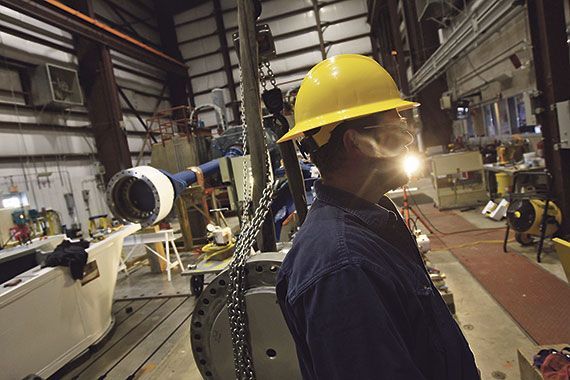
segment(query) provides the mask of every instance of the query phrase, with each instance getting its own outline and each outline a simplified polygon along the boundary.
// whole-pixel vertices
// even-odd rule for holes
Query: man
[[[414,139],[405,127],[405,121],[398,112],[419,105],[400,98],[399,92],[391,76],[372,59],[358,55],[340,55],[321,62],[310,71],[301,85],[295,105],[295,126],[279,142],[303,136],[302,143],[321,172],[322,180],[316,184],[316,198],[278,274],[277,295],[286,321],[295,341],[303,379],[435,379],[439,380],[480,379],[473,356],[465,339],[427,273],[414,239],[394,205],[384,194],[405,184],[408,180],[402,169],[401,156]]]

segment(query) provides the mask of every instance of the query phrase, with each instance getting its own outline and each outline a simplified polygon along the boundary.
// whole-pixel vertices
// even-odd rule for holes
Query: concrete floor
[[[454,295],[457,319],[474,353],[484,380],[501,379],[520,379],[517,358],[517,348],[533,349],[534,343],[517,324],[450,252],[445,249],[429,253],[429,260],[447,276],[446,283]],[[189,292],[188,279],[175,272],[172,283],[166,282],[166,275],[151,275],[147,266],[138,270],[129,278],[122,275],[117,284],[116,299],[134,298],[156,295],[184,294]],[[188,328],[188,334],[177,336],[178,340],[167,359],[150,374],[140,376],[146,379],[201,379],[192,356]],[[504,226],[504,222],[495,222],[480,215],[480,209],[463,212],[455,211],[461,216],[478,227],[484,228]],[[555,253],[547,248],[548,253],[543,254],[543,263],[537,264],[557,276],[566,281],[562,268]],[[433,189],[429,180],[424,179],[411,184],[427,195],[433,196]],[[515,243],[515,248],[535,262],[535,252],[533,247],[523,249]],[[188,255],[182,261],[191,260]],[[426,203],[425,207],[432,207]]]
[[[456,317],[473,351],[483,379],[519,379],[519,374],[516,349],[520,347],[527,347],[535,345],[495,300],[491,296],[449,251],[437,251],[429,254],[429,258],[436,267],[446,274],[446,282],[453,293],[456,309]]]

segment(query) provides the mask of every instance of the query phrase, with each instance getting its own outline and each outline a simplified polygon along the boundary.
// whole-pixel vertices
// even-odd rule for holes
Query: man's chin
[[[409,180],[409,177],[404,173],[398,173],[399,175],[394,176],[392,181],[389,181],[390,186],[390,190],[394,190],[408,184]]]
[[[377,181],[381,182],[384,186],[390,190],[394,190],[401,187],[405,185],[409,182],[409,178],[405,172],[399,168],[395,168],[389,169],[384,168],[375,170],[375,176],[377,177]]]

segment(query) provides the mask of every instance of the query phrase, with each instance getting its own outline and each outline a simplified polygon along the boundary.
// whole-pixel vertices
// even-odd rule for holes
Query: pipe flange
[[[115,174],[109,182],[106,193],[107,204],[115,217],[123,222],[139,223],[142,227],[154,224],[166,217],[172,208],[174,200],[174,189],[170,180],[167,176],[157,169],[149,166],[140,166],[133,168],[125,169]]]
[[[277,273],[285,256],[285,253],[259,253],[249,258],[246,267],[246,301],[252,357],[257,378],[282,380],[300,378],[300,374],[294,342],[283,317],[276,297],[275,288]],[[226,302],[228,294],[229,270],[221,273],[206,287],[197,300],[191,323],[191,342],[194,359],[204,379],[235,379],[233,355]]]

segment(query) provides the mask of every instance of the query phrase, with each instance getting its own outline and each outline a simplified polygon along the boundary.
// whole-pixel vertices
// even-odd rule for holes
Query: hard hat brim
[[[401,99],[392,99],[355,107],[345,110],[340,110],[309,119],[297,124],[276,142],[281,143],[303,136],[305,132],[331,124],[337,124],[343,121],[365,116],[394,109],[400,111],[418,107],[419,103],[409,101]]]

